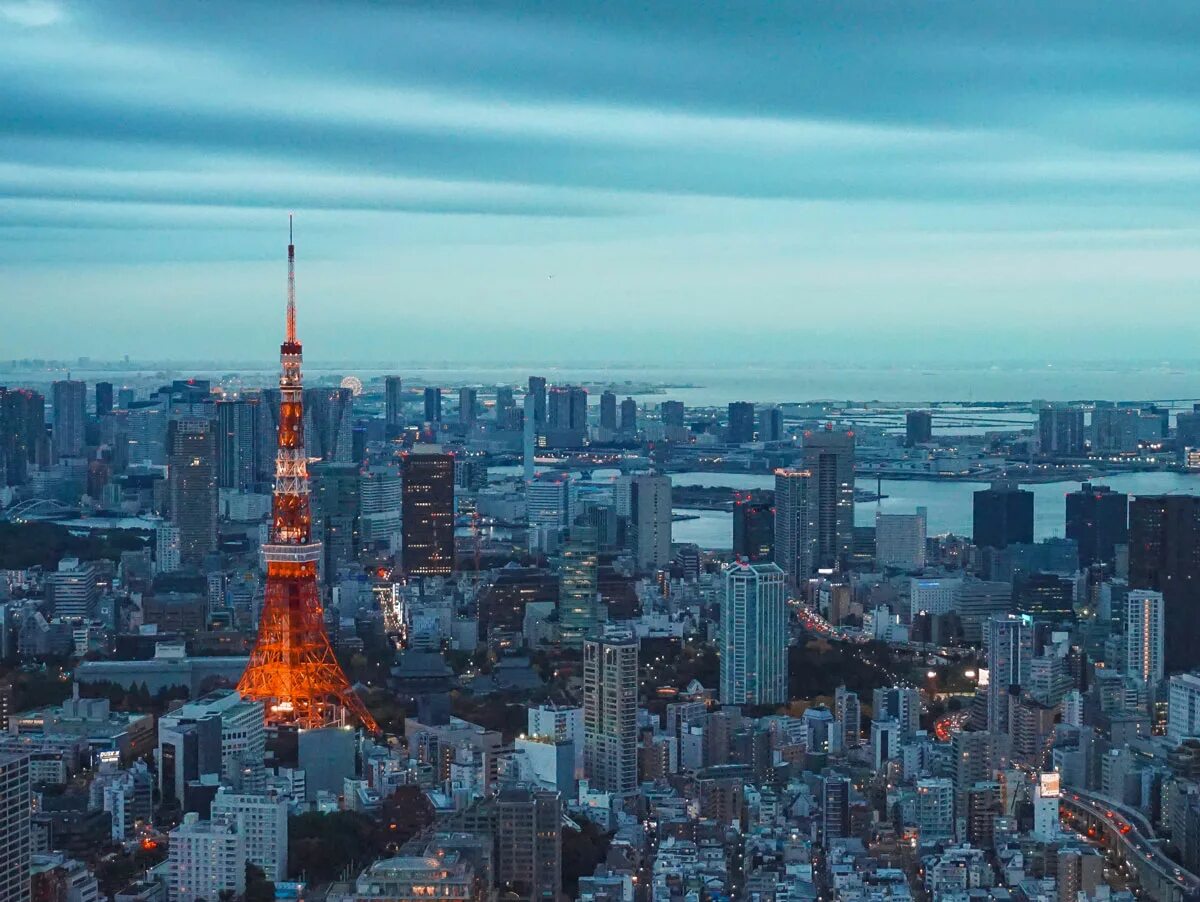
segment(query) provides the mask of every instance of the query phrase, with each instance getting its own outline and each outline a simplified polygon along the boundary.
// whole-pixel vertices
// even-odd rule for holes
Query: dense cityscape
[[[988,0],[449,0],[0,0],[0,902],[1200,902],[1200,6],[1193,1]]]
[[[306,384],[292,245],[278,387],[250,386],[242,376],[82,382],[51,361],[11,361],[24,383],[0,388],[0,646],[5,674],[0,695],[0,899],[141,902],[297,898],[339,901],[553,899],[617,902],[700,900],[1089,900],[1200,899],[1200,495],[1192,488],[1200,447],[1200,407],[1104,400],[911,407],[819,402],[689,409],[664,387],[641,386],[642,399],[531,375],[523,385],[411,385],[401,373]],[[970,535],[931,530],[926,507],[885,512],[884,476],[920,487],[962,480],[973,510]],[[1063,534],[1035,537],[1035,496],[1020,479],[1069,488],[1051,515]],[[1181,481],[1171,493],[1128,495],[1090,477],[1141,474]],[[727,534],[703,545],[679,538],[693,519],[716,511]],[[721,478],[760,480],[764,487],[735,489]]]

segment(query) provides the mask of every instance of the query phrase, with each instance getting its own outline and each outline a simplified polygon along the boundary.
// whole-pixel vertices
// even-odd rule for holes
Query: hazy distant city
[[[1200,8],[1159,0],[1134,6],[1050,0],[986,3],[456,3],[130,4],[117,0],[0,0],[0,902],[1112,902],[1200,900],[1200,360],[1196,340]]]

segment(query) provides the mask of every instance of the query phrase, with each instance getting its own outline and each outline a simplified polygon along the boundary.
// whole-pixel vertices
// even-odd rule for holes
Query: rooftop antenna
[[[287,332],[286,339],[288,343],[296,343],[295,281],[294,268],[293,214],[289,213],[288,276],[287,301]]]

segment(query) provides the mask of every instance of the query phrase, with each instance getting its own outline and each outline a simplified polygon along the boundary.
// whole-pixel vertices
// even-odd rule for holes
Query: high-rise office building
[[[281,796],[256,793],[235,793],[223,787],[217,791],[210,808],[213,821],[229,820],[238,822],[244,831],[246,861],[254,864],[263,870],[266,879],[273,882],[285,880],[287,876],[288,826],[288,811],[287,800]]]
[[[185,418],[171,421],[168,428],[168,506],[171,521],[180,531],[180,561],[183,568],[198,569],[205,557],[217,548],[218,494],[216,458],[216,438],[211,420],[196,418]]]
[[[385,412],[385,432],[388,438],[394,438],[400,433],[404,426],[403,397],[403,388],[402,377],[395,375],[389,375],[384,378]]]
[[[86,414],[86,385],[83,381],[64,380],[54,382],[52,386],[53,420],[53,450],[55,458],[79,456],[82,452],[84,445]]]
[[[733,552],[736,557],[753,562],[774,559],[775,506],[765,493],[752,492],[735,492],[733,511]]]
[[[830,424],[823,429],[805,432],[802,451],[803,466],[811,475],[813,509],[815,566],[824,569],[838,568],[850,555],[853,539],[854,501],[855,436],[853,431],[835,431]]]
[[[398,545],[402,535],[403,484],[398,470],[393,466],[374,465],[360,472],[359,487],[360,506],[359,511],[359,537],[364,548],[388,550]]]
[[[361,509],[362,477],[359,466],[353,463],[322,462],[311,466],[309,473],[310,491],[310,504],[314,537],[323,543],[323,575],[326,581],[335,580],[339,568],[356,560],[361,547]]]
[[[549,444],[556,447],[572,447],[582,445],[587,437],[587,391],[583,387],[566,385],[556,385],[550,388],[547,398],[547,421],[545,433]]]
[[[1125,666],[1127,674],[1152,687],[1156,687],[1162,681],[1165,672],[1164,649],[1164,598],[1161,592],[1139,589],[1128,591],[1126,606],[1125,647]]]
[[[94,389],[95,405],[95,415],[100,418],[113,410],[114,402],[114,387],[112,383],[108,382],[97,382]]]
[[[637,419],[637,403],[633,398],[629,397],[620,402],[620,432],[630,434],[636,433],[638,428]]]
[[[510,427],[514,422],[512,414],[516,409],[513,386],[508,385],[497,385],[495,389],[495,415],[496,421]]]
[[[1032,492],[1018,488],[1014,482],[995,482],[987,489],[976,491],[973,495],[973,542],[979,547],[1004,548],[1011,544],[1033,544],[1034,497]]]
[[[728,441],[732,444],[742,444],[754,441],[755,425],[755,411],[753,403],[744,401],[728,403]]]
[[[1029,618],[1016,615],[998,615],[987,622],[987,657],[989,680],[987,688],[988,732],[1005,734],[1009,733],[1010,707],[1019,696],[1020,688],[1028,683],[1033,652],[1033,628]]]
[[[459,391],[459,420],[460,424],[467,425],[474,423],[477,418],[477,388],[464,386]]]
[[[442,390],[440,387],[428,386],[424,390],[424,421],[427,423],[440,423],[442,419]]]
[[[257,399],[219,400],[216,405],[217,427],[218,487],[247,492],[254,491],[258,484],[261,467],[259,456],[262,446],[259,431],[261,420]]]
[[[634,637],[610,634],[585,639],[583,660],[584,692],[584,767],[591,786],[598,790],[624,796],[637,791],[638,640]]]
[[[1066,495],[1066,537],[1077,542],[1080,568],[1085,569],[1096,563],[1115,565],[1115,547],[1129,542],[1128,521],[1128,497],[1125,493],[1115,492],[1108,486],[1085,483],[1079,489]]]
[[[1080,407],[1055,405],[1042,408],[1039,412],[1038,433],[1038,441],[1041,454],[1045,456],[1079,456],[1085,452],[1084,410]]]
[[[29,902],[31,895],[30,870],[32,847],[31,811],[32,803],[29,757],[21,754],[0,754],[0,902]]]
[[[57,571],[46,576],[46,594],[55,617],[91,619],[95,614],[100,595],[97,565],[93,562],[84,562],[72,557],[65,557],[59,562]]]
[[[402,468],[403,490],[402,528],[403,532],[402,564],[406,573],[415,576],[448,575],[453,572],[455,563],[454,528],[454,456],[432,449],[426,450],[419,447],[404,455]]]
[[[532,411],[535,427],[539,430],[547,422],[547,381],[544,377],[532,376],[528,380],[527,392],[532,398]]]
[[[526,484],[526,519],[530,527],[558,530],[566,528],[570,523],[571,480],[569,474],[559,471],[541,473]]]
[[[668,475],[641,474],[633,477],[630,482],[630,537],[636,567],[644,572],[664,567],[669,563],[671,555],[672,505],[672,484]]]
[[[807,469],[776,469],[775,475],[774,561],[785,571],[792,585],[797,585],[810,577],[815,569],[816,539],[816,508],[812,475]]]
[[[1029,573],[1019,572],[1014,582],[1015,613],[1026,615],[1041,622],[1063,623],[1074,619],[1074,580],[1051,573]]]
[[[605,619],[605,612],[598,593],[598,555],[596,529],[575,525],[570,528],[570,535],[563,549],[561,560],[561,586],[558,607],[560,637],[562,644],[579,648],[586,637],[592,635],[601,627]]]
[[[1162,592],[1164,601],[1165,667],[1167,671],[1189,670],[1200,666],[1200,644],[1194,640],[1200,633],[1200,496],[1182,495],[1137,496],[1130,502],[1129,561],[1129,586],[1135,589],[1146,589]]]
[[[787,701],[787,651],[788,635],[785,586],[786,574],[776,563],[742,563],[727,566],[724,575],[725,590],[721,608],[720,696],[722,703],[733,705],[757,705],[782,704]]]
[[[616,395],[610,390],[606,390],[601,394],[599,412],[599,425],[603,428],[612,431],[617,430],[617,402]]]
[[[45,422],[45,399],[41,394],[25,389],[7,389],[0,386],[0,468],[0,479],[7,485],[23,485],[27,480],[29,467],[38,462],[40,449],[45,449],[47,445]]]
[[[932,415],[930,411],[922,410],[911,410],[906,413],[905,422],[906,429],[905,438],[905,446],[910,447],[930,443],[932,439]]]
[[[882,568],[894,568],[910,571],[924,569],[926,558],[927,513],[925,508],[918,508],[915,514],[885,514],[877,511],[875,536],[876,542],[876,564]]]
[[[331,462],[350,462],[354,460],[353,447],[353,393],[350,388],[313,388],[304,390],[304,406],[306,449],[312,456]]]
[[[761,410],[759,416],[759,426],[758,441],[773,442],[781,441],[784,437],[783,412],[778,406],[770,406]]]
[[[674,400],[666,400],[661,403],[660,408],[660,415],[661,421],[668,429],[672,428],[681,429],[685,429],[685,407],[682,401]]]

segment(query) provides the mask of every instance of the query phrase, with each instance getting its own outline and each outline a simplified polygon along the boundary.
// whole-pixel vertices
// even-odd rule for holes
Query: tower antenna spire
[[[286,339],[288,343],[296,343],[295,280],[295,274],[294,269],[295,255],[293,237],[293,214],[289,213],[288,275],[287,298],[287,330]]]

